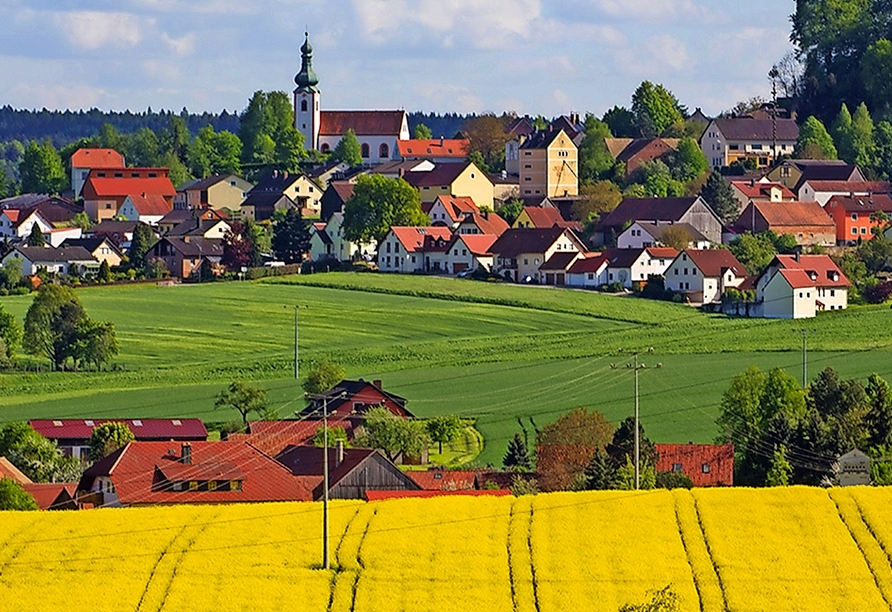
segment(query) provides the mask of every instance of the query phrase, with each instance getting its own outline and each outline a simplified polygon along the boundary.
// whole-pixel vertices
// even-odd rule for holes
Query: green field
[[[235,414],[213,410],[213,396],[229,381],[238,378],[262,383],[283,417],[302,407],[301,391],[293,379],[294,306],[299,305],[300,364],[304,373],[314,361],[327,357],[344,365],[350,377],[381,378],[387,388],[409,399],[409,408],[420,416],[453,413],[476,417],[486,444],[480,461],[498,463],[521,418],[525,427],[541,426],[572,407],[589,405],[617,421],[632,412],[632,373],[624,368],[634,350],[643,351],[642,363],[663,366],[640,373],[642,421],[652,439],[669,442],[711,441],[720,396],[732,376],[749,365],[786,367],[797,379],[801,374],[801,329],[809,329],[809,375],[830,364],[846,376],[865,376],[875,371],[892,378],[892,341],[888,336],[889,307],[862,307],[826,314],[808,322],[753,320],[704,314],[684,306],[579,291],[500,285],[450,279],[366,274],[321,274],[253,282],[164,287],[150,285],[86,288],[78,292],[91,318],[115,321],[122,349],[116,362],[124,371],[93,373],[33,373],[0,375],[0,420],[55,417],[150,416],[196,416],[212,422],[233,419]],[[2,297],[3,307],[23,317],[31,297]]]

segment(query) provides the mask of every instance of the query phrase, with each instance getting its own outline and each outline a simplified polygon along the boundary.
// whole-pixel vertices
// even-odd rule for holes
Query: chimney
[[[343,463],[344,459],[345,449],[343,440],[339,439],[336,443],[335,467],[339,467]]]
[[[379,389],[382,389],[382,381],[380,380],[373,380],[372,384]]]
[[[795,254],[795,261],[798,263],[800,263],[800,253],[798,250]]]
[[[186,442],[181,445],[181,463],[185,465],[191,465],[192,461],[191,444]]]
[[[443,147],[445,142],[445,139],[443,135],[441,135],[440,140],[440,146]]]

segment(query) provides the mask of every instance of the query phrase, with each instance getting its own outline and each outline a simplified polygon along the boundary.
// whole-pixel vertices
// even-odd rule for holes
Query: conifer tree
[[[593,456],[590,462],[584,471],[585,481],[585,488],[588,490],[604,490],[616,488],[616,467],[608,454],[602,450],[598,450]]]
[[[528,470],[532,469],[532,462],[526,445],[523,439],[519,433],[515,433],[514,438],[509,441],[507,452],[503,460],[503,465],[507,468],[515,468],[524,470]]]

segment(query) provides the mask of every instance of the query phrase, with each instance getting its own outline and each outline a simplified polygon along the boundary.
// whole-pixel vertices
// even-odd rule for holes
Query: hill
[[[290,610],[362,612],[504,610],[547,612],[570,610],[614,612],[623,604],[644,602],[649,592],[670,585],[680,598],[683,611],[870,612],[888,609],[892,596],[892,524],[885,509],[892,503],[892,490],[863,488],[822,490],[796,487],[787,489],[563,493],[532,497],[408,499],[374,503],[336,502],[331,512],[333,571],[321,570],[320,504],[279,504],[151,508],[39,513],[0,513],[0,602],[15,602],[17,612],[40,612],[63,609],[70,612]]]

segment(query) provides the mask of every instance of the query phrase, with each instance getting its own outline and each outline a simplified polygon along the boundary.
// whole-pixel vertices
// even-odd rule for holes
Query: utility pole
[[[807,373],[807,336],[809,332],[814,330],[800,329],[802,330],[798,330],[802,335],[802,386],[804,390],[807,386],[808,382]]]
[[[329,531],[329,477],[328,438],[327,415],[328,411],[327,406],[329,399],[339,399],[345,396],[346,392],[342,391],[334,396],[329,393],[317,394],[306,394],[307,398],[313,400],[323,400],[323,566],[325,570],[330,570]]]
[[[647,365],[639,363],[637,351],[634,355],[634,362],[626,364],[626,368],[634,370],[634,458],[635,490],[640,490],[640,426],[639,403],[639,385],[638,374],[640,370],[647,369]],[[661,369],[662,363],[658,363],[655,367]],[[652,346],[647,352],[653,353]],[[615,368],[615,364],[611,364],[611,367]]]

